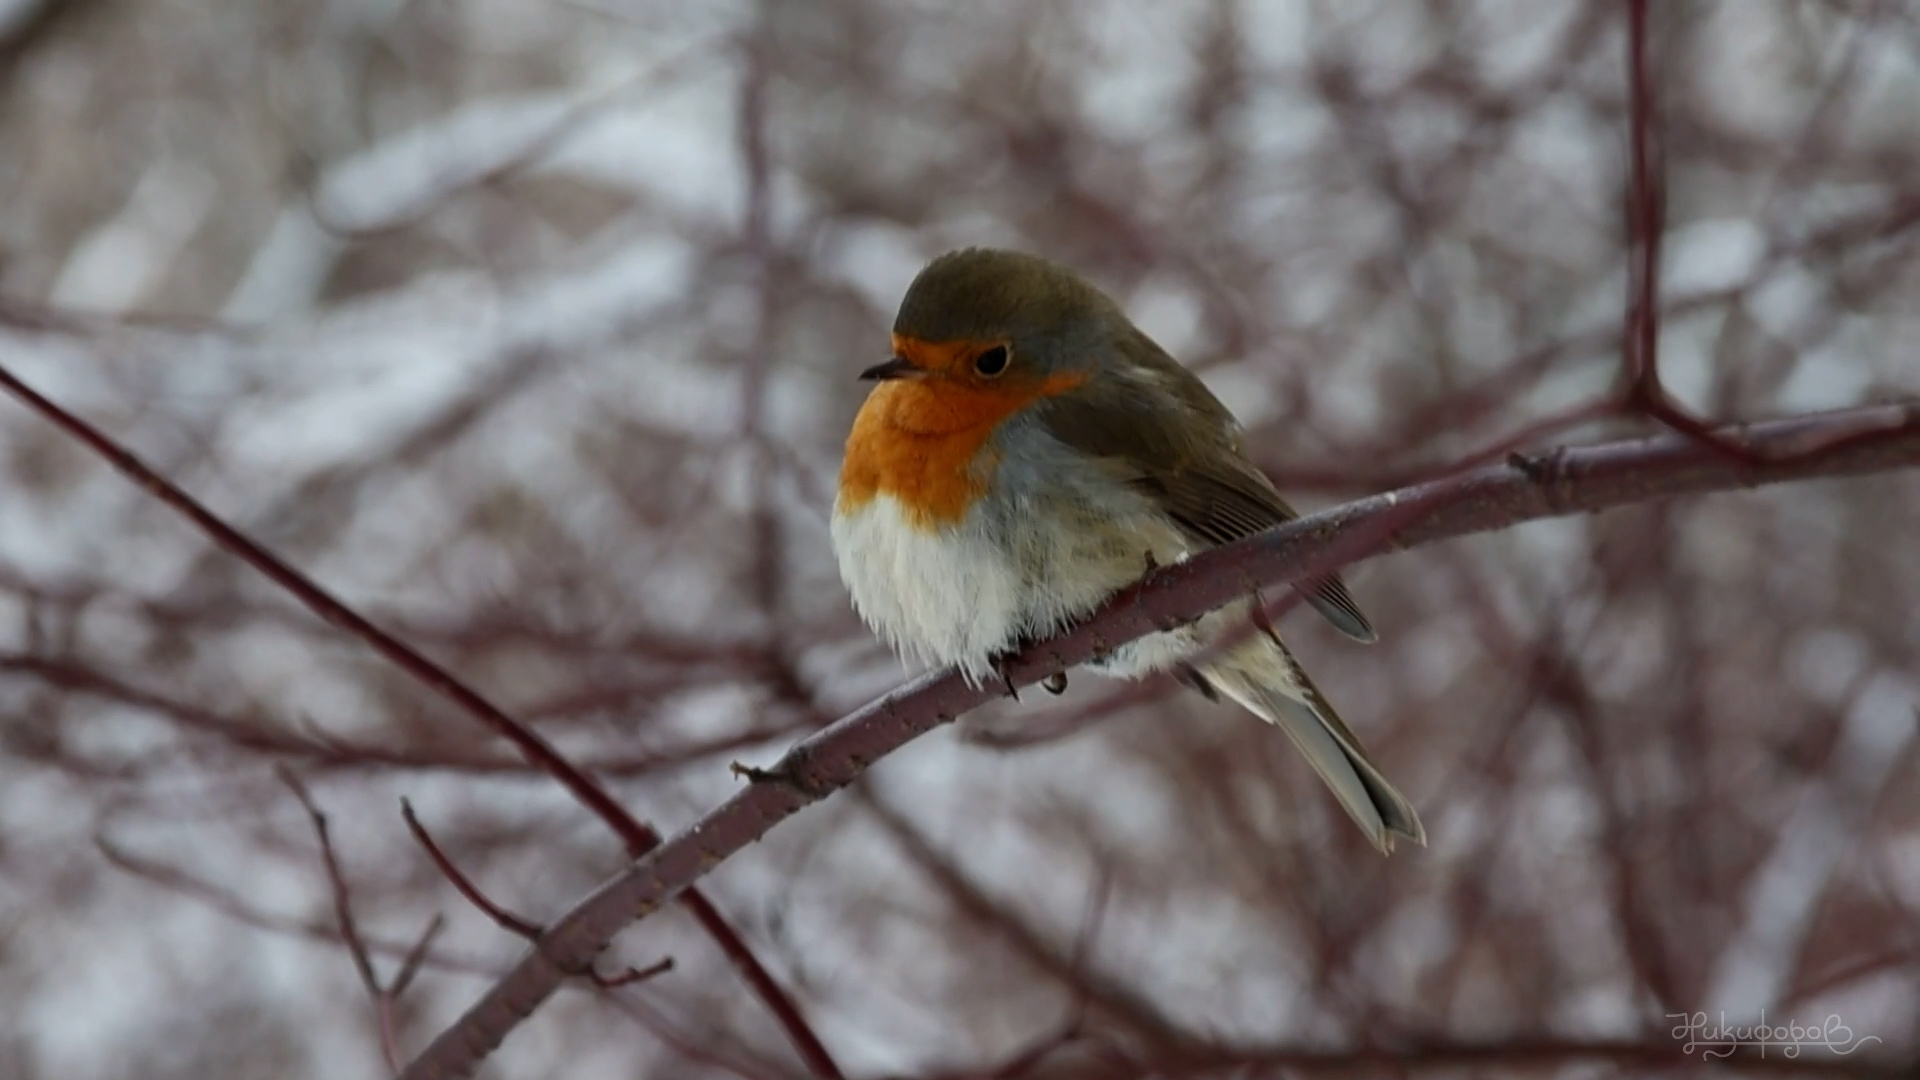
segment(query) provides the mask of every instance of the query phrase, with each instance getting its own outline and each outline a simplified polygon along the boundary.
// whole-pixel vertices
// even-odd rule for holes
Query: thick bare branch
[[[1350,503],[1154,572],[1067,633],[1025,649],[1003,669],[1012,687],[1025,686],[1159,629],[1175,626],[1264,588],[1319,575],[1381,551],[1418,546],[1543,518],[1588,512],[1664,498],[1814,478],[1868,474],[1920,464],[1920,403],[1861,408],[1718,429],[1715,436],[1738,442],[1745,454],[1735,459],[1708,443],[1675,434],[1546,453]],[[582,972],[620,929],[660,908],[722,862],[800,810],[844,787],[885,755],[1000,694],[1000,686],[972,686],[948,670],[924,675],[794,746],[773,769],[595,891],[554,924],[510,972],[403,1072],[405,1080],[466,1076],[569,976]]]

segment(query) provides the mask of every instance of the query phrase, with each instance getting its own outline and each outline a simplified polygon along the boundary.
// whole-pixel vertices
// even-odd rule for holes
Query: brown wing
[[[1038,418],[1052,436],[1086,453],[1109,460],[1129,482],[1156,500],[1191,539],[1210,545],[1222,545],[1265,530],[1298,516],[1241,452],[1239,426],[1230,413],[1198,379],[1141,334],[1123,344],[1129,364],[1107,368],[1076,393],[1043,400]],[[1338,576],[1329,576],[1302,590],[1309,603],[1345,635],[1367,643],[1376,639],[1373,629]]]

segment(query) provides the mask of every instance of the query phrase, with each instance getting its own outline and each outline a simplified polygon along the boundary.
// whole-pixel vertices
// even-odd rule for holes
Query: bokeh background
[[[1609,0],[1127,0],[953,5],[886,0],[679,4],[649,0],[0,1],[0,362],[121,440],[229,519],[540,729],[657,827],[672,832],[735,788],[730,775],[905,678],[846,606],[825,541],[840,444],[901,292],[924,259],[964,244],[1017,245],[1084,268],[1237,410],[1259,460],[1298,504],[1320,506],[1415,479],[1615,388],[1626,290],[1626,4]],[[710,875],[704,885],[851,1075],[1183,1075],[1237,1061],[1235,1075],[1438,1067],[1583,1076],[1694,1068],[1669,1013],[1841,1023],[1881,1042],[1799,1063],[1835,1075],[1920,1054],[1920,787],[1913,768],[1920,685],[1920,482],[1896,475],[1728,494],[1527,526],[1371,562],[1349,574],[1383,641],[1359,648],[1298,612],[1285,625],[1321,685],[1426,815],[1431,847],[1375,856],[1276,732],[1174,686],[1075,679],[1066,696],[1003,703],[922,741]],[[477,726],[247,569],[32,414],[0,402],[0,1075],[24,1079],[382,1076],[380,1025],[343,946],[312,825],[275,770],[292,768],[327,813],[355,913],[384,974],[435,912],[449,921],[391,1019],[403,1050],[420,1048],[523,949],[464,902],[406,835],[400,797],[498,902],[549,918],[622,864],[615,838]],[[1648,36],[1666,173],[1660,369],[1679,402],[1714,419],[1788,414],[1920,392],[1920,8],[1895,0],[1693,0],[1655,4]],[[672,972],[617,992],[567,991],[508,1041],[489,1077],[806,1076],[780,1028],[678,908],[629,931],[609,967],[673,958]],[[1542,445],[1649,431],[1621,418],[1543,431]]]

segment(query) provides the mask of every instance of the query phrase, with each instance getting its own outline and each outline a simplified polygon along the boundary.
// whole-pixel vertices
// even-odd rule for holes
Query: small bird
[[[997,662],[1025,643],[1054,634],[1153,568],[1270,528],[1297,516],[1243,452],[1240,424],[1203,383],[1130,322],[1117,303],[1074,272],[1036,256],[974,247],[935,258],[912,281],[893,324],[891,357],[859,374],[877,384],[861,406],[849,435],[830,530],[839,569],[859,616],[898,651],[959,670],[976,684],[997,673]],[[1276,634],[1254,634],[1194,666],[1185,663],[1218,638],[1245,629],[1252,602],[1219,610],[1189,626],[1148,635],[1086,666],[1103,674],[1132,678],[1173,671],[1208,696],[1225,695],[1287,734],[1378,850],[1390,852],[1397,837],[1424,844],[1424,830],[1411,804],[1388,783]],[[1375,633],[1337,576],[1311,584],[1305,599],[1346,636],[1369,643]]]

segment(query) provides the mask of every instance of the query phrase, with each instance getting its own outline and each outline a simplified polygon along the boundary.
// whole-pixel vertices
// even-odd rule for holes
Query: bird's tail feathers
[[[1263,637],[1244,644],[1200,673],[1203,679],[1253,713],[1283,730],[1378,850],[1390,854],[1397,838],[1425,845],[1425,832],[1413,807],[1379,772],[1348,728],[1313,685],[1295,659],[1275,638]]]

